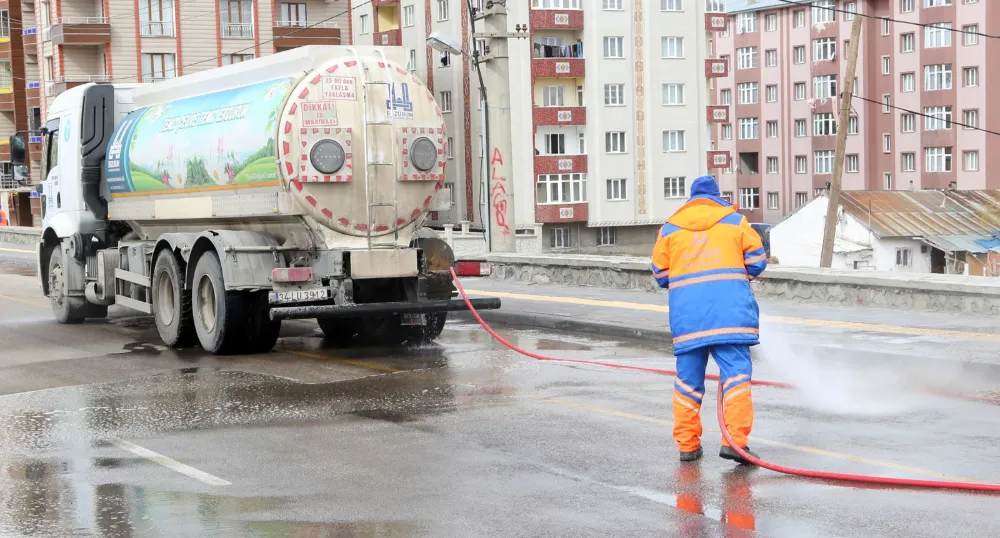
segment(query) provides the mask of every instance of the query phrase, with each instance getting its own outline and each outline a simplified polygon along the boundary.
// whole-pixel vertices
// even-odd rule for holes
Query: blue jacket
[[[669,289],[669,316],[675,354],[710,345],[728,344],[759,345],[759,308],[748,281],[763,272],[766,266],[766,255],[760,237],[732,204],[720,198],[719,188],[712,176],[696,178],[691,187],[691,198],[661,228],[653,250],[651,268],[659,286]]]

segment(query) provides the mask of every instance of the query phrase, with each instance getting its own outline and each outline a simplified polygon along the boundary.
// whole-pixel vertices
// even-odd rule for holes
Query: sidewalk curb
[[[488,323],[509,326],[536,328],[597,335],[614,338],[621,338],[634,339],[657,343],[668,344],[672,351],[672,334],[668,329],[660,330],[638,329],[615,324],[571,319],[560,316],[541,314],[526,314],[498,311],[480,311],[480,316]],[[450,313],[453,319],[476,322],[475,318],[470,312],[464,311]]]
[[[41,229],[25,227],[4,226],[0,228],[0,242],[4,243],[26,245],[34,245],[39,241],[41,233]]]

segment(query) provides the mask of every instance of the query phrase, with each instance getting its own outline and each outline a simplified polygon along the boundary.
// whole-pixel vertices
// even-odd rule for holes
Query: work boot
[[[720,451],[719,456],[724,459],[735,461],[740,464],[752,464],[743,458],[736,450],[729,446],[723,446]],[[743,450],[755,458],[759,457],[754,452],[750,451],[748,447],[743,447]]]
[[[699,446],[695,451],[687,452],[680,452],[680,462],[693,462],[698,460],[702,457],[703,453],[702,447]]]

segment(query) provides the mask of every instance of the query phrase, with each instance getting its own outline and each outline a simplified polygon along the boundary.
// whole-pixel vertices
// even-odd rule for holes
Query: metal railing
[[[253,24],[241,24],[225,23],[221,25],[221,33],[223,38],[254,38]]]
[[[53,25],[66,24],[109,24],[109,17],[57,17],[53,19]]]
[[[85,82],[110,82],[111,78],[109,75],[104,74],[102,75],[66,75],[53,78],[49,83]]]
[[[171,21],[145,21],[140,23],[140,33],[141,37],[174,37],[174,23]]]
[[[563,46],[550,46],[539,43],[533,43],[533,58],[560,58],[583,59],[584,57],[582,44],[578,44]]]
[[[276,20],[273,25],[274,27],[293,28],[297,27],[322,28],[339,29],[339,23],[335,22],[331,22],[311,23],[307,21],[299,20],[292,21],[280,20]]]
[[[5,190],[16,189],[22,186],[17,180],[15,180],[12,174],[0,174],[0,189]]]

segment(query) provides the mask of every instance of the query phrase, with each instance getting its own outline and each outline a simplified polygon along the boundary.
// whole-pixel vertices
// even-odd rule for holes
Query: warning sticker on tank
[[[325,127],[338,126],[337,104],[334,102],[302,102],[302,127]]]
[[[322,79],[322,92],[323,100],[357,100],[355,77],[324,76]]]

